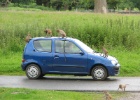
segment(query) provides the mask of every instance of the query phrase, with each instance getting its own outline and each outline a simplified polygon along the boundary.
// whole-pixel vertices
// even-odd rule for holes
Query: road
[[[104,81],[93,81],[91,77],[87,77],[69,76],[46,76],[42,79],[36,80],[30,80],[25,76],[0,76],[0,87],[4,87],[21,88],[39,89],[54,90],[65,90],[82,91],[100,91],[104,90],[113,91],[117,91],[119,83],[120,84],[130,84],[126,87],[126,91],[133,92],[139,92],[140,90],[140,77],[111,77]]]

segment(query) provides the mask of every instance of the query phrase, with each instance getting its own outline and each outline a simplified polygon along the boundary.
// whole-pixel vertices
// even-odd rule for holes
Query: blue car
[[[42,77],[46,74],[65,74],[81,76],[82,75],[86,75],[93,76],[91,77],[95,80],[105,80],[107,77],[112,76],[119,75],[120,65],[115,57],[110,56],[104,57],[102,53],[98,53],[93,50],[85,44],[79,40],[74,38],[66,37],[67,38],[55,37],[35,37],[37,38],[32,38],[26,45],[24,49],[22,62],[21,66],[23,71],[25,71],[28,78],[31,79],[37,79]]]

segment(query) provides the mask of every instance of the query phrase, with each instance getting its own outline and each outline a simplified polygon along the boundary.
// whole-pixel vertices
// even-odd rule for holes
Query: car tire
[[[42,74],[38,77],[41,79],[46,75],[44,74]]]
[[[26,76],[30,79],[36,79],[40,78],[41,74],[41,71],[38,65],[34,64],[31,64],[27,66],[26,71]]]
[[[108,75],[107,74],[107,70],[105,69],[106,68],[100,65],[98,65],[94,67],[91,72],[92,78],[95,80],[101,81],[106,79]]]

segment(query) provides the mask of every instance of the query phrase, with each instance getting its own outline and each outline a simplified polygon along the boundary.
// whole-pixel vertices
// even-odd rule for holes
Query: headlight
[[[113,60],[110,62],[114,65],[118,64],[116,62],[116,61]]]

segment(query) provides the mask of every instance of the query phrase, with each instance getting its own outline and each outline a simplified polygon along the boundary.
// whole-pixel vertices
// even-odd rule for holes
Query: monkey
[[[111,93],[110,95],[107,91],[103,91],[105,95],[106,100],[112,100],[112,98]]]
[[[31,36],[32,35],[28,34],[25,39],[26,43],[28,43],[31,38]]]
[[[104,55],[104,57],[108,57],[108,51],[107,50],[103,45],[102,50],[102,51]]]
[[[52,37],[52,31],[50,29],[46,29],[44,32],[46,33],[46,36],[49,35]]]
[[[66,33],[62,30],[58,29],[57,31],[62,37],[62,38],[66,37]]]
[[[120,84],[118,88],[118,90],[121,89],[123,91],[125,91],[127,85],[130,85],[128,84]]]

